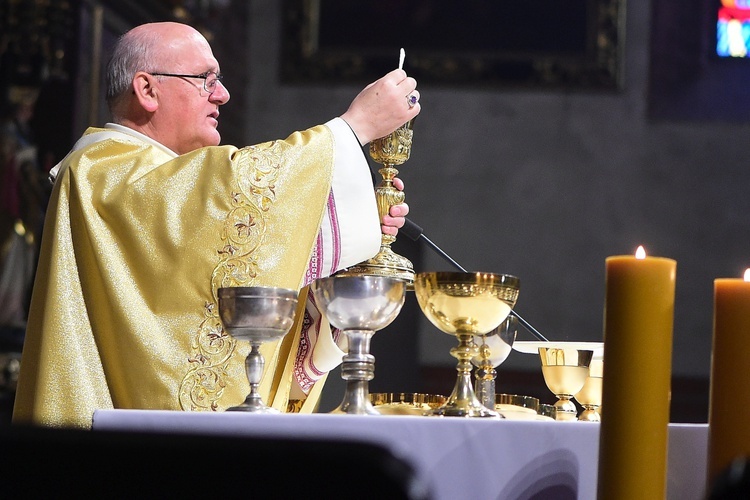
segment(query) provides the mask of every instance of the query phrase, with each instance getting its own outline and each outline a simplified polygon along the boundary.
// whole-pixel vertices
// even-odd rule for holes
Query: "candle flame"
[[[750,282],[750,268],[747,268],[744,274],[744,281],[749,282]]]
[[[646,255],[646,254],[645,250],[643,246],[639,246],[636,251],[635,255],[636,259],[645,259]]]

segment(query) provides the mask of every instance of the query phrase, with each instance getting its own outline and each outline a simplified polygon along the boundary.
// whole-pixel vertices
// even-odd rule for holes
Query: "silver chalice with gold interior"
[[[314,281],[311,287],[316,303],[321,309],[332,326],[339,329],[348,337],[348,352],[342,359],[341,376],[347,383],[343,401],[332,413],[338,413],[364,415],[376,415],[380,414],[371,404],[369,392],[369,381],[374,378],[375,358],[370,353],[370,343],[373,335],[390,324],[398,315],[405,300],[406,284],[404,280],[392,277],[369,275],[336,275]]]
[[[474,340],[475,336],[484,336],[500,326],[510,313],[518,297],[520,281],[517,277],[505,274],[458,272],[424,272],[415,275],[414,288],[420,308],[433,325],[443,332],[455,336],[458,340],[458,346],[451,349],[451,355],[457,359],[457,379],[453,391],[446,402],[431,413],[437,416],[489,417],[499,418],[499,413],[483,405],[477,398],[471,383],[471,359],[479,355],[479,349]]]

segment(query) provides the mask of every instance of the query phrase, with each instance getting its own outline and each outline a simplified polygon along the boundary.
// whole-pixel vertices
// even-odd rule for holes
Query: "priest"
[[[14,422],[48,426],[90,428],[94,410],[117,408],[198,411],[221,411],[243,402],[249,390],[244,363],[250,347],[224,331],[218,315],[217,289],[229,286],[272,286],[299,290],[300,304],[292,331],[280,341],[262,346],[266,367],[260,389],[265,403],[283,411],[314,412],[327,372],[342,360],[339,340],[308,296],[310,282],[375,256],[383,233],[396,234],[409,210],[405,203],[391,207],[390,214],[379,220],[371,175],[361,146],[396,129],[421,111],[416,81],[398,68],[363,89],[341,116],[283,139],[241,148],[219,144],[219,109],[230,97],[208,41],[192,27],[177,23],[150,23],[131,29],[118,41],[107,69],[107,98],[113,121],[102,128],[89,128],[51,174],[55,184],[48,209],[21,364],[13,417]]]

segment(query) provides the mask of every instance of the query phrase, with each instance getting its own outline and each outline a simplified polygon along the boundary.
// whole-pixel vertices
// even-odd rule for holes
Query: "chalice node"
[[[264,413],[280,413],[280,411],[266,405],[258,392],[258,387],[261,382],[265,361],[259,349],[263,343],[281,339],[289,332],[293,324],[298,300],[296,290],[280,288],[255,286],[257,287],[226,287],[218,289],[219,314],[224,327],[230,335],[236,339],[250,341],[251,350],[246,359],[246,371],[251,390],[245,401],[239,405],[227,410]]]
[[[457,379],[452,393],[444,404],[431,413],[437,416],[489,417],[501,417],[497,412],[483,405],[478,399],[472,387],[471,380],[472,358],[478,357],[479,349],[474,340],[475,336],[483,336],[499,327],[508,316],[515,304],[518,296],[520,281],[517,277],[505,274],[457,272],[426,272],[415,275],[414,288],[420,308],[433,325],[443,332],[457,337],[459,344],[451,350],[451,355],[457,359]]]

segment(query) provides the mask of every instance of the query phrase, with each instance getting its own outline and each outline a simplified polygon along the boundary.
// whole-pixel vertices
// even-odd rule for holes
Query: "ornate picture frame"
[[[625,0],[551,0],[499,2],[491,0],[425,0],[409,3],[392,0],[351,1],[347,0],[283,0],[281,81],[286,84],[370,82],[397,66],[399,46],[407,50],[406,70],[423,84],[432,84],[488,87],[589,90],[620,90],[622,85],[622,55],[624,48]]]

